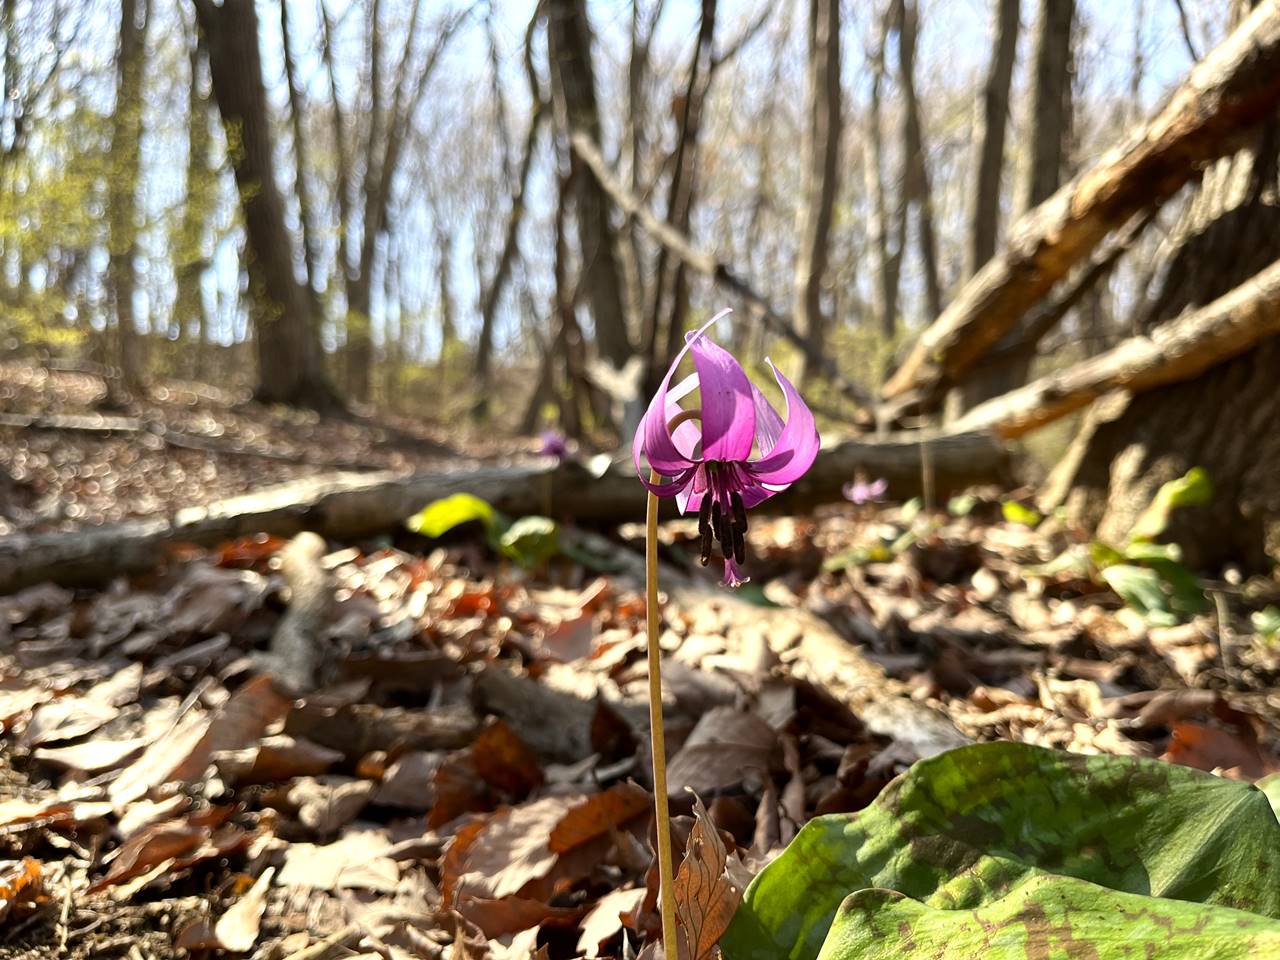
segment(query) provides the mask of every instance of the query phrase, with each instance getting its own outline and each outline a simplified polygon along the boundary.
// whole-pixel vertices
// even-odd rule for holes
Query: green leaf
[[[1262,611],[1254,612],[1251,616],[1251,621],[1255,629],[1262,638],[1268,642],[1276,640],[1280,635],[1280,609],[1275,606],[1268,606]]]
[[[1180,546],[1176,544],[1165,544],[1146,541],[1129,542],[1119,551],[1115,551],[1118,557],[1131,562],[1142,563],[1169,562],[1179,563],[1182,558],[1182,552]]]
[[[408,529],[430,538],[438,538],[456,527],[469,522],[480,522],[489,530],[495,522],[496,513],[490,504],[479,497],[466,493],[458,493],[429,503],[405,522]]]
[[[1101,571],[1102,578],[1127,604],[1143,616],[1149,623],[1159,626],[1170,626],[1178,623],[1178,617],[1173,611],[1170,599],[1166,594],[1160,574],[1148,567],[1125,564],[1115,564]]]
[[[918,516],[923,512],[923,500],[919,497],[914,497],[904,503],[900,509],[900,518],[903,523],[910,524]]]
[[[963,517],[970,514],[979,501],[977,497],[971,494],[960,494],[950,498],[947,507],[948,511],[952,516],[959,517]]]
[[[1034,528],[1041,522],[1042,517],[1039,512],[1014,500],[1006,500],[1001,503],[1002,515],[1006,521]]]
[[[883,543],[857,546],[833,555],[823,562],[822,569],[826,572],[839,572],[849,568],[871,563],[889,562],[893,559],[894,553],[890,546]]]
[[[991,743],[965,747],[918,763],[859,814],[816,817],[752,883],[721,945],[727,959],[867,960],[902,956],[949,960],[1023,960],[1027,957],[1186,960],[1266,956],[1280,940],[1280,825],[1261,789],[1159,761],[1113,756],[1079,756],[1016,743]],[[1201,922],[1213,936],[1193,942],[1187,937]],[[991,939],[973,938],[977,930],[990,930]]]
[[[1123,563],[1126,559],[1125,554],[1104,541],[1094,540],[1089,543],[1088,548],[1089,557],[1095,568],[1100,571],[1116,564]]]
[[[526,516],[516,520],[497,538],[500,551],[526,569],[535,569],[543,565],[559,551],[559,529],[554,520],[540,516]]]
[[[938,909],[890,890],[867,889],[845,899],[819,955],[820,960],[847,960],[855,957],[867,960],[964,960],[1047,957],[1132,958],[1139,960],[1220,960],[1280,955],[1280,923],[1244,911],[1117,892],[1076,879],[1041,875],[1032,877],[1005,896],[973,909]]]
[[[1181,478],[1162,485],[1153,500],[1134,525],[1129,534],[1129,541],[1146,540],[1155,540],[1164,533],[1173,510],[1182,507],[1204,505],[1212,498],[1212,484],[1208,474],[1203,468],[1194,467]]]

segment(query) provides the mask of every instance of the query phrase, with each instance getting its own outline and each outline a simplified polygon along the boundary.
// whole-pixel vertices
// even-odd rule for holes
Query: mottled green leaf
[[[775,958],[861,960],[905,954],[920,922],[920,939],[946,921],[957,925],[920,956],[980,960],[1132,957],[1145,960],[1144,950],[1110,949],[1103,914],[1118,904],[1101,893],[1088,901],[1092,908],[1071,917],[1073,936],[1083,944],[1075,954],[1062,945],[1027,951],[1027,900],[1057,897],[1056,917],[1087,888],[1037,878],[1070,878],[1148,901],[1124,901],[1159,925],[1179,910],[1165,899],[1245,911],[1261,918],[1280,919],[1280,827],[1264,793],[1251,785],[1156,761],[1108,756],[1085,757],[1014,743],[990,743],[961,748],[916,764],[860,814],[816,817],[752,883],[722,943],[727,960],[763,960]],[[991,943],[965,953],[939,953],[950,939],[999,915],[1003,906],[1009,916],[1023,916],[1017,948],[1003,949]],[[876,939],[868,940],[846,910],[832,927],[845,897],[873,887],[895,891],[900,897],[863,895],[875,910],[900,911],[889,920],[870,918],[858,923],[875,924]],[[1265,956],[1246,952],[1213,953],[1154,954],[1158,958]],[[1280,924],[1259,923],[1248,931],[1271,936]],[[822,950],[830,934],[832,950]],[[1200,923],[1200,912],[1186,922]]]
[[[487,528],[493,524],[496,515],[493,507],[483,499],[467,493],[458,493],[429,503],[405,522],[409,530],[431,538],[438,538],[456,527],[469,522],[480,522]]]
[[[869,889],[851,895],[843,902],[820,953],[819,960],[998,960],[1003,957],[1030,960],[1131,958],[1135,960],[1240,960],[1280,955],[1280,922],[1243,911],[1119,892],[1069,877],[1034,875],[1005,895],[971,910],[937,909],[891,890]]]

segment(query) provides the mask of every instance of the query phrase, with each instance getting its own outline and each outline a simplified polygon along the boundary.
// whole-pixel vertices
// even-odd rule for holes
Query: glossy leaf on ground
[[[1276,944],[1280,913],[1280,827],[1265,794],[1254,786],[1155,761],[1117,757],[1072,755],[1016,743],[992,743],[961,748],[918,763],[860,814],[817,817],[752,883],[721,945],[728,960],[784,957],[829,960],[861,960],[906,954],[910,943],[936,944],[920,956],[1004,958],[1047,957],[1145,957],[1138,920],[1145,918],[1170,939],[1151,942],[1157,958],[1261,956],[1250,943]],[[1214,930],[1240,930],[1218,953],[1206,953],[1193,943],[1174,953],[1177,930],[1193,931],[1208,915]],[[1003,915],[1013,927],[1006,938],[975,941],[981,947],[962,952],[962,937]],[[1041,914],[1061,928],[1068,921],[1077,953],[1037,940]],[[1132,936],[1116,942],[1115,914],[1133,912]],[[1209,908],[1246,912],[1227,916]]]

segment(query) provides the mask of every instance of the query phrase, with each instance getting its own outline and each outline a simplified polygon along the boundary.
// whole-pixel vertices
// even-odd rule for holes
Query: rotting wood
[[[1265,338],[1280,334],[1280,260],[1247,282],[1204,307],[1155,327],[1149,334],[1129,338],[1108,351],[976,406],[952,425],[956,431],[992,431],[1005,439],[1019,437],[1084,407],[1112,390],[1140,393],[1170,383],[1189,380],[1220,363],[1238,355]]]

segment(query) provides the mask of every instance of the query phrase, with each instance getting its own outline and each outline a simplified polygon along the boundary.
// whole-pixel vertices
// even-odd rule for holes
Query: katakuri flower
[[[735,587],[746,581],[740,565],[745,562],[746,511],[791,485],[810,468],[821,446],[813,415],[792,383],[768,361],[787,404],[785,420],[750,380],[736,358],[706,336],[706,330],[730,311],[722,311],[697,331],[686,334],[686,344],[672,362],[637,429],[633,443],[633,458],[642,483],[657,496],[674,496],[682,513],[698,513],[702,564],[709,564],[716,541],[724,561],[724,583]],[[687,354],[692,354],[694,372],[672,387],[673,376]],[[679,403],[696,389],[700,391],[701,409],[684,409]],[[651,482],[646,464],[659,478]]]
[[[562,462],[569,458],[570,454],[567,437],[557,431],[548,429],[542,432],[540,454],[544,456],[554,457],[557,461]]]
[[[868,482],[860,475],[854,481],[844,484],[842,490],[844,498],[859,506],[883,500],[888,488],[888,482],[884,477]]]

